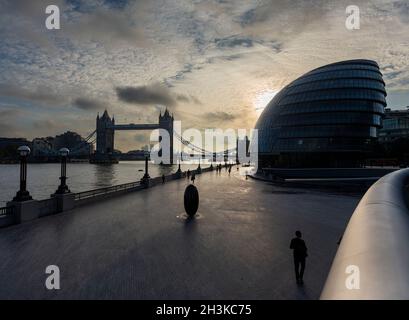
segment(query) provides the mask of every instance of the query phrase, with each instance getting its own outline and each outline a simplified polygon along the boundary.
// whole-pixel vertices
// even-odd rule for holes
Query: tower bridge
[[[96,132],[96,153],[91,157],[90,162],[93,163],[118,163],[117,159],[113,156],[114,150],[114,143],[115,131],[122,130],[146,130],[165,129],[169,134],[169,145],[170,149],[169,151],[170,159],[169,164],[174,164],[174,139],[181,142],[181,144],[187,147],[195,153],[201,154],[204,159],[206,156],[216,162],[218,157],[223,157],[224,161],[227,161],[229,155],[236,154],[236,161],[238,162],[237,150],[238,148],[239,138],[235,148],[225,150],[218,152],[211,151],[204,149],[200,146],[197,146],[184,139],[178,132],[174,131],[174,116],[166,109],[164,113],[160,113],[157,124],[136,124],[132,123],[126,124],[116,124],[114,117],[111,118],[106,110],[100,118],[99,114],[96,119],[96,130],[85,139],[89,140]],[[161,154],[163,147],[161,143],[163,137],[159,136],[160,149],[159,154]],[[249,142],[247,138],[243,140],[246,144],[246,154],[248,154],[248,150]]]
[[[98,115],[96,119],[96,154],[92,157],[91,162],[96,163],[107,163],[118,162],[113,155],[114,149],[114,141],[115,131],[122,130],[147,130],[164,129],[169,133],[170,141],[170,148],[169,152],[170,158],[170,164],[173,164],[173,126],[174,118],[167,109],[166,109],[163,115],[160,113],[157,124],[136,124],[132,123],[128,124],[116,124],[114,117],[111,118],[106,109],[101,117]],[[159,136],[159,143],[163,139]]]

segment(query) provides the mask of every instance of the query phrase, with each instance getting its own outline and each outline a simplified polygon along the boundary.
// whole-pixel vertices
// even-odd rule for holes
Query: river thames
[[[122,161],[117,164],[109,165],[101,165],[85,163],[67,163],[67,174],[68,178],[67,183],[72,192],[79,192],[124,183],[137,181],[141,179],[144,173],[144,161]],[[60,169],[60,164],[56,163],[47,163],[43,164],[33,163],[28,163],[28,169],[27,188],[33,198],[39,200],[47,198],[56,191],[59,183]],[[11,201],[19,187],[19,164],[5,164],[0,166],[0,207],[5,206],[7,201]],[[169,174],[177,171],[178,165],[168,166],[160,166],[149,163],[149,173],[151,177],[156,177]],[[181,167],[183,171],[197,168],[197,164],[182,164]]]

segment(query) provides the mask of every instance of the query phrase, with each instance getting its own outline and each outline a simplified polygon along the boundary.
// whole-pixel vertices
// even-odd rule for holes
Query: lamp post
[[[66,173],[66,169],[67,157],[69,153],[69,149],[67,148],[61,148],[59,151],[59,153],[61,157],[61,174],[59,180],[60,178],[60,184],[56,192],[54,193],[59,194],[71,193],[67,185],[66,184],[66,178],[67,180]]]
[[[23,201],[32,200],[32,198],[26,188],[27,186],[27,157],[30,153],[31,149],[27,146],[20,146],[17,150],[20,156],[20,188],[16,195],[13,199],[13,201],[17,201],[21,202]]]
[[[149,180],[150,178],[148,171],[148,157],[145,157],[145,173],[142,179],[143,180]]]
[[[197,170],[196,168],[196,173],[200,174],[202,171],[200,163],[201,163],[201,154],[199,157],[199,162]]]
[[[180,157],[178,160],[179,164],[178,163],[178,168],[177,173],[181,173],[181,160],[182,154],[181,152]]]

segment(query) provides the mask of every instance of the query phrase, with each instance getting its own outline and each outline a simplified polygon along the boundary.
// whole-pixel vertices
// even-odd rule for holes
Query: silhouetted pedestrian
[[[162,178],[162,184],[166,183],[165,182],[165,176],[163,173]]]
[[[302,235],[300,231],[296,231],[295,233],[296,237],[291,240],[290,249],[293,249],[294,264],[296,279],[297,284],[303,285],[303,276],[305,268],[306,262],[307,252],[307,248],[305,242],[301,239]]]
[[[195,174],[193,171],[192,175],[191,180],[194,185],[195,179]]]
[[[229,176],[231,172],[231,165],[228,170]]]
[[[189,181],[190,177],[190,171],[188,168],[187,173],[187,178]]]

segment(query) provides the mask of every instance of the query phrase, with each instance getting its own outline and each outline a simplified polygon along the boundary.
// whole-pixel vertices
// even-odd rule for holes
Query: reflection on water
[[[117,166],[113,165],[96,165],[94,166],[95,186],[96,188],[109,186],[113,185],[118,184],[118,183],[115,178],[116,174],[116,170]]]
[[[119,184],[137,181],[141,179],[144,173],[144,161],[124,161],[117,164],[107,165],[101,165],[85,163],[67,163],[67,174],[68,178],[67,183],[72,192],[78,192]],[[59,184],[60,164],[54,163],[48,164],[28,164],[28,182],[27,186],[28,190],[34,199],[45,199],[55,192]],[[11,200],[18,189],[19,181],[19,164],[9,164],[7,165],[0,165],[0,207],[5,206],[6,202]],[[168,166],[160,166],[149,163],[149,173],[151,177],[157,177],[164,174],[167,175],[177,170],[178,165]],[[182,171],[197,168],[197,164],[181,164]]]

